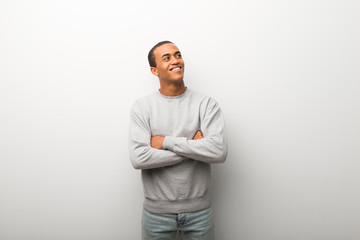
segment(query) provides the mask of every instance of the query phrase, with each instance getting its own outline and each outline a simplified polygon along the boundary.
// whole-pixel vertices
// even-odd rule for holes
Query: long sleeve
[[[201,120],[201,130],[204,136],[204,138],[197,140],[189,140],[184,137],[180,137],[166,136],[163,144],[163,148],[171,151],[182,156],[192,159],[202,161],[208,163],[220,163],[225,161],[227,154],[227,146],[224,126],[224,122],[219,105],[212,98],[208,98],[210,99],[206,102],[206,106]]]
[[[135,102],[131,110],[130,122],[129,143],[129,149],[130,159],[134,168],[137,169],[147,169],[163,167],[172,165],[178,163],[182,161],[186,158],[168,150],[161,150],[152,148],[150,144],[151,134],[149,123],[147,122],[143,112],[139,103]]]

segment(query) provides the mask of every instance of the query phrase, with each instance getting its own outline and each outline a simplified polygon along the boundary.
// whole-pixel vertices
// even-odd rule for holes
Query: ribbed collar
[[[186,89],[181,95],[173,96],[166,96],[162,94],[161,95],[160,89],[156,91],[156,94],[161,97],[167,99],[177,99],[185,97],[190,91],[190,90],[187,86]]]

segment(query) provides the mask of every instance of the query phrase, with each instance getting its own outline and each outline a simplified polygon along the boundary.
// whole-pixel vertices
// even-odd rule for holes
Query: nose
[[[179,59],[175,57],[172,57],[172,59],[171,63],[175,65],[179,64]]]

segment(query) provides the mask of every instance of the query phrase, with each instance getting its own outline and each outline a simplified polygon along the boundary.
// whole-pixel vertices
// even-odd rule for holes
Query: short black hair
[[[156,67],[156,63],[154,54],[154,50],[158,47],[165,44],[169,43],[174,44],[170,41],[165,40],[167,41],[162,41],[158,43],[154,46],[152,48],[149,52],[148,55],[148,59],[150,67]]]

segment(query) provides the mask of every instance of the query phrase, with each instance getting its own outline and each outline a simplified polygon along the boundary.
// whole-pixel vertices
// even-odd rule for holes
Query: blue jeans
[[[181,239],[186,240],[214,240],[214,227],[212,213],[212,208],[206,209],[194,212],[175,214],[155,214],[143,209],[142,222],[142,240],[167,240],[174,239],[178,229]]]

